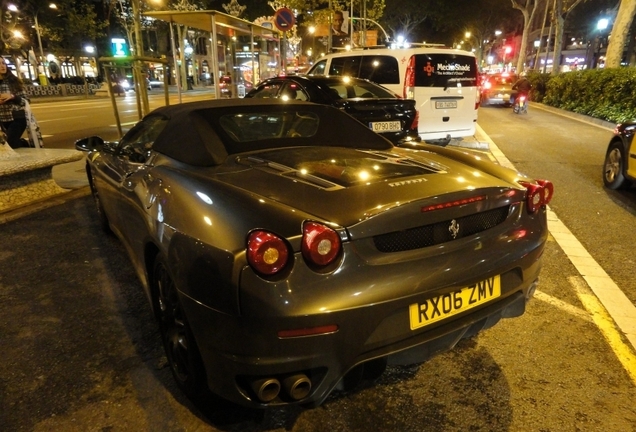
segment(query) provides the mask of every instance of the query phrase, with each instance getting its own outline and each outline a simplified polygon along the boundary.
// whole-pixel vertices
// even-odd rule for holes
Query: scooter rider
[[[526,78],[525,73],[522,73],[517,81],[513,84],[512,89],[518,91],[514,97],[511,102],[514,106],[514,98],[521,96],[525,96],[527,102],[529,93],[532,88],[532,85],[528,79]]]

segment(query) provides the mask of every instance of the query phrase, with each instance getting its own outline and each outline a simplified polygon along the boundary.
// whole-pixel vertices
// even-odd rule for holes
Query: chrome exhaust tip
[[[538,285],[538,280],[537,280],[533,282],[529,288],[526,295],[526,300],[530,300],[534,295]]]
[[[251,387],[254,392],[259,400],[266,403],[271,401],[275,399],[278,395],[280,391],[281,387],[280,383],[277,379],[273,378],[264,378],[253,381],[251,384]]]
[[[282,384],[285,392],[291,399],[296,400],[300,400],[308,396],[311,390],[312,384],[308,377],[304,374],[296,374],[284,378]]]

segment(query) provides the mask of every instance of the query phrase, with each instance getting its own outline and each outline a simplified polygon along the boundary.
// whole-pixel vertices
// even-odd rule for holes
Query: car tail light
[[[541,185],[544,189],[544,200],[546,205],[550,203],[554,192],[554,188],[553,183],[547,180],[536,180],[537,183]]]
[[[404,85],[404,89],[403,91],[405,99],[414,99],[415,75],[415,56],[411,56],[407,65]]]
[[[536,180],[537,184],[526,182],[518,182],[526,188],[526,200],[528,211],[531,214],[536,212],[543,206],[549,204],[552,198],[554,191],[553,185],[550,181],[544,180]]]
[[[481,102],[481,91],[479,88],[475,93],[475,104],[474,108],[476,111],[479,107]]]
[[[247,240],[247,259],[251,267],[260,274],[267,275],[271,275],[275,274],[284,268],[288,261],[289,252],[285,241],[281,238],[270,232],[257,230],[250,233]]]
[[[490,81],[486,81],[483,86],[484,86],[484,89],[488,89],[492,88],[492,83]]]
[[[305,259],[310,263],[320,266],[324,266],[329,264],[335,260],[340,251],[341,243],[338,234],[332,229],[322,224],[314,222],[306,222],[303,226],[302,253]]]
[[[415,115],[412,123],[410,127],[411,130],[417,130],[419,126],[419,112],[417,109],[415,112]]]

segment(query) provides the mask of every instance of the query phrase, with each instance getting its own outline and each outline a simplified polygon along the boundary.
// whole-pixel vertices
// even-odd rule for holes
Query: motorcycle
[[[528,106],[527,95],[519,95],[515,100],[513,106],[513,112],[516,114],[522,114],[527,113]]]

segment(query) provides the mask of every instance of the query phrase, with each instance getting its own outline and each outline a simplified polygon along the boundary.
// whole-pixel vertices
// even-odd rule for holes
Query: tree
[[[392,39],[395,39],[397,35],[403,35],[407,40],[414,41],[422,40],[419,36],[418,27],[425,22],[428,17],[427,8],[423,7],[419,1],[386,0],[386,4],[385,13],[380,22],[392,35]]]
[[[528,36],[531,30],[531,27],[533,23],[534,17],[539,1],[537,0],[511,0],[513,8],[522,12],[524,22],[521,45],[518,51],[518,56],[516,69],[519,73],[524,70],[524,66],[526,59],[527,46]]]
[[[611,35],[607,51],[605,65],[606,68],[617,68],[621,66],[622,55],[627,41],[627,37],[636,11],[636,0],[621,0],[617,15],[612,28]]]
[[[555,28],[553,64],[552,75],[556,75],[560,72],[561,56],[563,43],[564,25],[566,19],[569,13],[577,6],[581,3],[588,0],[554,0],[553,17],[553,24]]]

